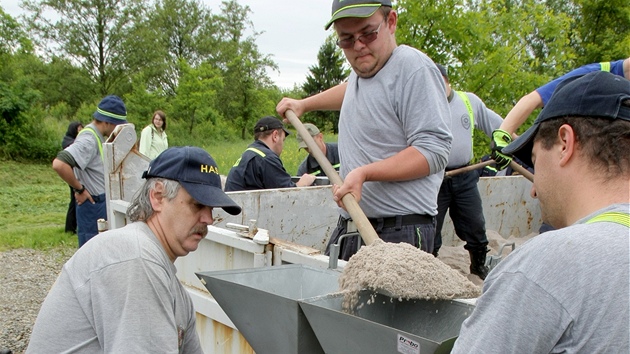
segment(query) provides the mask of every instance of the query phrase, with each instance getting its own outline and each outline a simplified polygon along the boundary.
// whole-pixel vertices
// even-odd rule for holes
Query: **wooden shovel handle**
[[[489,160],[456,169],[449,171],[445,172],[445,176],[448,177],[456,175],[478,169],[492,164],[496,162],[490,158]]]
[[[522,175],[526,178],[531,182],[535,181],[534,180],[534,174],[533,174],[528,170],[512,160],[511,162],[510,160],[510,167],[517,172]]]
[[[332,183],[339,186],[343,184],[343,181],[337,172],[317,145],[312,137],[299,119],[292,110],[287,110],[284,115],[295,128],[297,132],[304,141],[309,149],[310,154],[315,158],[326,175]],[[342,197],[345,208],[356,225],[359,233],[366,245],[369,245],[379,238],[372,225],[351,193],[348,193]]]

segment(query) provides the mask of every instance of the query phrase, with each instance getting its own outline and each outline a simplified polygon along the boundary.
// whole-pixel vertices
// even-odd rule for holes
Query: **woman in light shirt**
[[[162,110],[158,110],[153,113],[152,123],[147,126],[142,130],[139,147],[139,152],[151,159],[155,159],[160,153],[168,148],[168,143],[167,136],[165,132],[167,123],[165,114]]]

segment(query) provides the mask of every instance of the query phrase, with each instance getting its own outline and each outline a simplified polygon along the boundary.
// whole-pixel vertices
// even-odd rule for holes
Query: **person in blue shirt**
[[[492,152],[492,157],[497,163],[498,169],[502,170],[508,167],[512,157],[500,151],[511,142],[512,138],[516,137],[515,132],[527,119],[535,109],[544,107],[549,100],[557,85],[569,78],[585,74],[596,71],[606,71],[616,75],[630,79],[630,57],[628,58],[609,62],[593,63],[582,66],[568,73],[553,80],[522,97],[506,116],[499,129],[493,131]]]

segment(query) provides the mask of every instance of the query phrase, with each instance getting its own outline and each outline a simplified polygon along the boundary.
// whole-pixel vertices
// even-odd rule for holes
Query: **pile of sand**
[[[344,309],[349,311],[357,307],[359,290],[366,289],[375,291],[399,300],[414,299],[441,300],[459,298],[474,298],[480,296],[483,282],[478,276],[469,273],[470,258],[463,241],[452,247],[444,246],[440,249],[438,259],[406,243],[396,244],[388,243],[378,240],[371,245],[360,249],[358,253],[351,257],[344,269],[339,281],[341,290],[344,294]],[[525,236],[504,238],[496,231],[488,230],[487,234],[489,251],[487,256],[493,256],[500,262],[508,256],[512,249],[511,242],[516,249],[538,233],[533,233]]]
[[[474,298],[480,296],[480,288],[460,273],[432,255],[406,243],[393,244],[377,240],[372,245],[361,248],[358,253],[352,256],[344,268],[343,272],[339,279],[340,289],[344,294],[344,309],[354,309],[357,304],[359,290],[366,289],[376,291],[400,300],[407,299],[417,299],[436,300],[460,298]]]

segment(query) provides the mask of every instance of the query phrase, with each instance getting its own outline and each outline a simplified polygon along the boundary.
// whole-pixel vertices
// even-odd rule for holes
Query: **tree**
[[[245,139],[251,132],[254,122],[264,115],[272,114],[275,103],[269,101],[268,95],[262,92],[274,86],[266,72],[267,67],[276,70],[277,66],[268,55],[263,55],[258,49],[255,40],[260,33],[255,31],[251,22],[248,17],[251,8],[241,6],[234,0],[222,2],[221,13],[216,19],[218,35],[221,40],[218,45],[220,49],[212,63],[221,69],[225,87],[219,94],[219,99],[221,103],[218,107],[224,118],[241,132],[241,138]],[[246,37],[246,32],[250,30],[254,33]]]
[[[131,76],[142,68],[153,64],[154,57],[155,40],[149,36],[145,0],[95,0],[91,1],[73,0],[25,0],[22,5],[30,14],[29,18],[30,29],[44,52],[53,53],[79,64],[90,76],[93,82],[97,84],[101,96],[113,93],[123,95],[123,87],[129,84]],[[55,15],[45,17],[46,11],[52,11]]]
[[[216,38],[215,20],[210,11],[196,0],[161,0],[156,3],[155,11],[150,16],[151,28],[159,39],[159,48],[164,59],[162,65],[156,67],[153,75],[157,80],[150,88],[160,88],[170,95],[175,94],[181,72],[179,71],[181,60],[185,61],[191,66],[196,67],[206,60],[211,59],[216,51]]]
[[[341,83],[347,79],[350,73],[350,69],[345,66],[345,59],[341,51],[336,44],[336,37],[332,35],[326,39],[325,43],[321,46],[317,56],[318,61],[317,65],[309,67],[310,72],[307,76],[302,88],[305,94],[303,97],[308,97],[324,91]],[[336,133],[338,132],[339,112],[333,111],[315,111],[307,114],[304,119],[313,123],[321,129],[331,129]]]
[[[574,19],[572,23],[571,44],[576,54],[577,61],[574,66],[603,61],[608,61],[626,58],[630,55],[628,51],[630,47],[630,7],[626,0],[574,0],[575,6],[568,8],[569,14]]]
[[[223,84],[218,70],[207,63],[202,64],[197,68],[190,67],[183,59],[180,63],[182,75],[178,89],[177,95],[174,100],[173,105],[174,111],[172,115],[186,122],[188,134],[193,134],[195,125],[217,115],[214,107],[218,107],[217,97],[217,93],[223,89]]]
[[[0,9],[0,53],[14,54],[18,52],[27,53],[32,53],[33,46],[31,40],[30,40],[20,24],[11,16],[5,13],[1,6]]]

